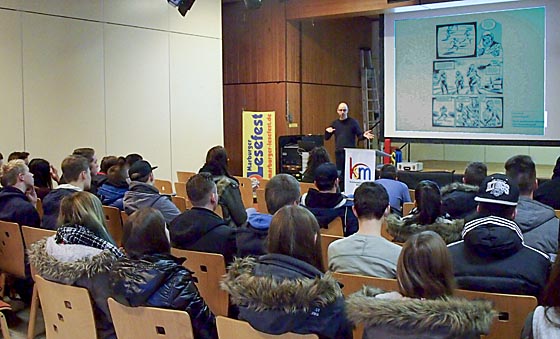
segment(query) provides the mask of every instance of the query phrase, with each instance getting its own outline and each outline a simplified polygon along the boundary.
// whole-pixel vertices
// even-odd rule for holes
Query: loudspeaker
[[[247,9],[256,9],[260,8],[262,4],[262,0],[244,0],[244,3]]]

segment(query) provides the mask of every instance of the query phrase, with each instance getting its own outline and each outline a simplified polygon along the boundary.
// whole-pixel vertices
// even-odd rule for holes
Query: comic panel
[[[481,119],[484,127],[495,128],[503,128],[503,99],[500,97],[486,97],[481,102]]]
[[[478,27],[480,35],[479,38],[477,52],[477,56],[481,57],[496,58],[502,58],[503,56],[502,43],[501,45],[502,37],[502,28],[501,24],[492,19],[485,19],[479,23]]]
[[[503,63],[501,59],[458,59],[460,60],[438,61],[433,62],[433,86],[432,91],[433,95],[490,95],[503,94]]]
[[[454,58],[475,57],[477,52],[476,43],[476,34],[477,26],[476,22],[471,22],[467,23],[458,23],[442,25],[436,25],[436,59],[449,58]]]
[[[476,97],[456,97],[454,103],[455,103],[456,121],[456,127],[478,128],[483,126],[482,122],[480,118],[480,110],[479,99]]]
[[[453,98],[449,97],[442,97],[438,98],[432,98],[432,127],[455,127],[455,111],[454,107]]]

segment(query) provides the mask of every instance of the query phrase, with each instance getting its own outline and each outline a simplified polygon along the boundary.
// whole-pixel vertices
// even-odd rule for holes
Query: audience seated
[[[461,239],[461,232],[463,228],[464,221],[461,219],[449,220],[442,215],[441,208],[441,197],[439,189],[436,183],[428,180],[422,180],[415,189],[415,206],[410,215],[402,218],[392,214],[387,217],[388,231],[394,238],[394,241],[401,242],[405,242],[411,235],[426,230],[431,230],[437,232],[447,244]]]
[[[284,206],[272,218],[267,242],[268,254],[255,259],[251,257],[239,258],[232,264],[222,283],[223,288],[230,294],[232,302],[239,306],[239,319],[247,321],[256,329],[262,332],[276,335],[288,332],[303,334],[315,333],[321,338],[351,338],[352,334],[344,313],[344,302],[342,292],[338,282],[329,275],[324,275],[319,236],[320,228],[314,216],[305,208],[297,206]]]
[[[132,153],[130,154],[128,154],[125,158],[125,164],[127,168],[130,168],[134,163],[138,161],[143,160],[143,158],[140,154]]]
[[[399,291],[384,293],[380,290],[369,286],[349,297],[347,301],[348,318],[356,324],[361,323],[365,325],[363,339],[386,338],[415,338],[419,339],[456,338],[476,338],[489,332],[494,315],[490,301],[470,301],[453,298],[454,283],[451,258],[443,240],[439,235],[431,231],[425,231],[411,236],[404,245],[398,261],[397,276]]]
[[[324,163],[331,163],[330,157],[325,147],[319,146],[320,147],[315,147],[309,152],[309,156],[306,169],[303,174],[301,181],[307,183],[315,183],[315,171],[318,166]]]
[[[128,171],[131,182],[129,186],[129,191],[126,192],[123,199],[124,211],[129,215],[144,207],[152,207],[160,211],[163,215],[168,224],[181,213],[172,202],[169,196],[160,194],[158,190],[154,185],[155,178],[153,172],[157,167],[152,167],[149,162],[143,160],[139,160],[132,165]]]
[[[91,183],[91,175],[89,163],[87,159],[81,156],[71,155],[64,159],[61,166],[64,178],[67,183],[59,185],[57,188],[48,193],[43,201],[43,207],[44,213],[41,227],[44,228],[54,230],[56,229],[60,203],[63,198],[79,191],[89,190]]]
[[[311,188],[301,198],[301,205],[309,209],[317,219],[321,228],[328,228],[328,224],[336,218],[341,218],[343,225],[345,235],[349,236],[357,231],[357,221],[356,217],[352,212],[353,202],[339,192],[339,180],[336,165],[332,163],[323,163],[316,168],[315,173],[315,186],[317,189]]]
[[[216,186],[210,173],[203,172],[193,176],[188,181],[186,187],[187,195],[193,206],[193,208],[184,212],[172,221],[169,228],[172,246],[181,249],[214,253],[218,253],[223,255],[226,263],[232,262],[234,256],[237,252],[236,243],[236,228],[229,226],[226,221],[219,216],[214,212],[218,206],[219,199]]]
[[[474,199],[482,182],[487,175],[487,167],[484,163],[478,162],[470,162],[467,166],[464,172],[462,183],[455,182],[445,186],[441,189],[442,203],[442,213],[450,216],[450,218],[457,219],[463,219],[476,211],[477,204]]]
[[[186,311],[190,316],[195,338],[202,339],[218,339],[214,316],[200,295],[190,271],[181,265],[183,260],[173,257],[170,253],[169,235],[166,228],[166,224],[161,212],[151,208],[142,208],[130,216],[123,227],[123,236],[122,241],[127,257],[119,259],[114,265],[110,275],[113,297],[122,304],[133,307],[146,306]]]
[[[99,172],[97,174],[97,187],[101,187],[107,180],[107,176],[109,169],[113,166],[118,165],[118,157],[114,156],[106,156],[102,159]]]
[[[239,183],[237,179],[230,175],[228,168],[229,159],[226,150],[221,146],[214,146],[207,152],[206,161],[198,173],[207,172],[211,174],[217,186],[219,198],[219,203],[222,209],[222,214],[225,221],[231,226],[242,226],[247,220],[247,216],[239,188]]]
[[[534,199],[538,201],[551,207],[556,210],[560,210],[560,157],[558,157],[554,168],[552,178],[548,181],[539,186],[534,193]]]
[[[47,194],[53,189],[53,185],[52,181],[54,180],[58,182],[59,179],[57,170],[46,160],[37,158],[31,160],[29,164],[29,171],[33,174],[34,178],[34,184],[36,193],[38,198],[44,199]]]
[[[109,274],[115,261],[123,256],[106,229],[105,218],[100,200],[89,192],[77,192],[63,198],[60,207],[59,225],[56,235],[39,241],[30,247],[29,256],[30,263],[36,268],[38,274],[47,280],[87,288],[93,301],[95,320],[98,337],[112,339],[116,338],[107,303],[107,298],[111,296],[111,290],[109,284]],[[86,167],[88,172],[90,167]]]
[[[97,193],[103,205],[114,207],[124,211],[124,205],[123,201],[125,193],[129,190],[129,180],[127,168],[123,165],[114,165],[109,168],[106,175],[106,179],[102,185],[99,188]]]
[[[335,241],[328,247],[329,270],[336,272],[388,278],[395,278],[398,257],[401,251],[401,247],[381,237],[381,228],[385,218],[390,213],[389,197],[384,187],[376,182],[364,182],[355,190],[353,211],[358,218],[359,226],[357,233],[343,239]]]
[[[249,255],[258,256],[266,253],[265,241],[273,214],[285,205],[297,205],[300,198],[300,186],[298,181],[292,176],[288,174],[276,174],[267,184],[265,190],[265,200],[267,208],[270,214],[260,213],[253,208],[247,210],[248,220],[246,227],[242,227],[237,230],[237,234],[236,241],[239,257],[244,257]]]
[[[384,164],[380,171],[380,179],[377,179],[376,182],[382,185],[386,190],[389,196],[390,205],[392,210],[398,214],[402,216],[402,207],[403,203],[411,201],[408,186],[398,180],[396,167],[390,164]]]
[[[82,156],[88,160],[90,168],[91,178],[91,183],[90,188],[85,190],[96,195],[97,193],[97,189],[101,186],[100,182],[103,178],[98,176],[99,166],[97,157],[93,148],[86,147],[84,148],[78,148],[74,150],[72,154]]]
[[[33,175],[23,160],[18,159],[9,161],[2,169],[2,179],[4,186],[0,192],[0,220],[14,222],[23,225],[36,227],[40,227],[40,218],[36,209],[37,197],[34,187],[34,179]]]
[[[463,240],[449,245],[452,256],[458,287],[471,290],[499,293],[530,295],[539,297],[547,279],[549,264],[549,256],[525,244],[521,230],[514,220],[519,197],[519,189],[516,183],[503,174],[493,174],[484,180],[475,199],[478,203],[477,213],[472,220],[466,223],[462,234]]]
[[[30,153],[29,152],[21,151],[14,151],[16,152],[12,152],[8,157],[8,162],[13,160],[17,160],[19,159],[24,161],[25,165],[29,166],[29,157]]]

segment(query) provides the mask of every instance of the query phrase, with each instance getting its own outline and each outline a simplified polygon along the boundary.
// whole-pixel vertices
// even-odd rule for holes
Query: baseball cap
[[[316,168],[314,173],[315,175],[315,181],[318,182],[331,183],[335,181],[338,177],[338,174],[337,169],[335,164],[331,163],[323,163]]]
[[[150,174],[153,170],[157,168],[157,166],[152,167],[149,162],[144,160],[141,160],[136,162],[129,168],[128,173],[131,180],[136,180],[140,178],[142,178]]]
[[[519,189],[517,184],[513,182],[510,178],[503,174],[492,174],[484,179],[479,188],[479,191],[474,201],[480,202],[505,205],[510,206],[516,206],[519,199]]]

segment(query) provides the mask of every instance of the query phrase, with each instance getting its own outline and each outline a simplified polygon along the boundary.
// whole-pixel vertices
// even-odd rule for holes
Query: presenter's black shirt
[[[349,117],[343,121],[338,119],[332,122],[331,126],[336,130],[332,133],[325,132],[325,140],[329,140],[334,133],[335,136],[335,150],[341,150],[345,148],[356,148],[356,139],[361,140],[365,139],[363,132],[359,124],[355,119]]]

